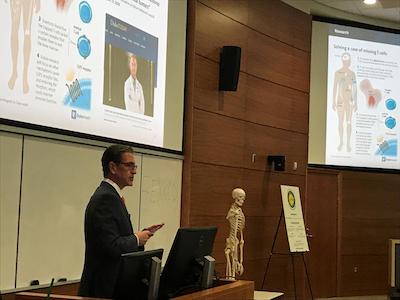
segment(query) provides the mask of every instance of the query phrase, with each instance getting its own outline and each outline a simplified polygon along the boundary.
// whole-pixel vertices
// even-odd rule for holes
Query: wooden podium
[[[215,287],[179,297],[173,298],[173,300],[198,300],[202,299],[207,300],[229,300],[233,299],[238,300],[248,300],[254,298],[254,281],[248,281],[240,280],[233,282],[224,284],[220,286]],[[15,300],[32,300],[45,299],[47,295],[42,293],[24,292],[20,292],[15,295]],[[100,300],[100,298],[95,298],[83,297],[67,295],[61,295],[51,294],[49,299],[62,300]]]
[[[233,299],[238,300],[248,300],[254,298],[254,281],[248,281],[240,280],[234,282],[215,287],[190,294],[174,298],[172,299],[175,300],[229,300]]]
[[[21,292],[16,294],[15,295],[15,300],[32,300],[47,299],[47,298],[47,294],[42,293],[26,292]],[[49,298],[48,299],[57,300],[105,300],[107,299],[99,298],[85,297],[66,295],[54,294],[50,294]]]

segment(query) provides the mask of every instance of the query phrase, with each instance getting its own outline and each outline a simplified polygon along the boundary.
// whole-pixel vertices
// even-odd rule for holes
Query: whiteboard
[[[22,182],[19,244],[17,278],[17,287],[29,286],[30,280],[37,279],[41,283],[50,282],[52,277],[56,279],[64,277],[70,279],[80,279],[84,257],[84,246],[83,225],[85,205],[102,178],[100,159],[102,154],[102,148],[85,146],[30,137],[25,139],[24,148]]]
[[[142,165],[143,165],[141,190],[140,223],[142,229],[152,224],[165,223],[164,227],[159,230],[146,244],[146,250],[160,248],[164,248],[163,261],[164,265],[176,233],[180,225],[181,200],[181,190],[182,162],[181,160],[143,155]]]
[[[14,286],[15,280],[16,257],[17,241],[18,219],[19,196],[21,171],[22,136],[14,134],[2,133],[0,136],[0,243],[1,247],[0,252],[0,291]]]
[[[1,189],[0,198],[1,210],[1,262],[7,261],[7,265],[1,264],[0,290],[27,287],[33,279],[40,280],[40,284],[49,284],[51,278],[73,280],[80,279],[84,257],[84,213],[88,200],[103,178],[100,159],[105,148],[42,138],[15,135],[11,138],[1,132],[0,139],[1,151],[0,155],[1,187],[7,184],[8,190]],[[163,248],[168,252],[180,221],[181,182],[182,160],[139,154],[135,154],[135,159],[138,166],[133,188],[128,187],[123,190],[128,210],[131,214],[132,224],[135,230],[161,221],[167,224],[146,244],[146,249]],[[9,230],[19,222],[19,236],[16,230]],[[11,152],[15,156],[14,160],[9,159]],[[6,222],[2,215],[7,215]],[[8,196],[10,188],[12,196]],[[8,243],[3,242],[6,237]],[[2,163],[8,160],[8,164]],[[7,235],[2,234],[6,231]]]

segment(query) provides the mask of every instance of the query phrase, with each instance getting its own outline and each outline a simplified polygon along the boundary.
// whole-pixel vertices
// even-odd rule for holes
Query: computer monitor
[[[155,250],[134,252],[130,253],[122,254],[121,259],[121,265],[114,298],[119,300],[128,299],[149,300],[156,300],[158,296],[159,281],[161,270],[161,262],[163,251],[163,249],[157,249]]]
[[[176,235],[160,279],[159,299],[167,299],[193,292],[201,289],[203,269],[205,264],[205,256],[209,256],[212,252],[214,240],[216,235],[217,227],[194,227],[192,228],[179,228]]]

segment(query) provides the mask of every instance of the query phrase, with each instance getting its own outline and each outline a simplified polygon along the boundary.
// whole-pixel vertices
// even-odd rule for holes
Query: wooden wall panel
[[[209,7],[262,33],[269,36],[295,47],[306,51],[310,51],[311,23],[311,17],[292,7],[278,0],[269,0],[267,6],[265,0],[254,0],[250,1],[240,0],[233,1],[229,0],[200,0],[200,2]],[[296,22],[292,22],[295,18]]]
[[[194,107],[211,112],[240,119],[245,119],[246,111],[247,76],[246,74],[241,73],[239,77],[238,90],[234,92],[221,92],[218,90],[219,78],[219,64],[211,60],[198,55],[196,55],[195,62],[195,84]]]
[[[242,184],[243,182],[243,169],[239,168],[228,167],[212,165],[201,163],[193,163],[192,168],[192,178],[193,182],[191,196],[192,202],[192,214],[199,215],[226,216],[227,213],[232,203],[231,191],[235,188],[241,186],[245,188]]]
[[[307,154],[309,77],[311,25],[311,17],[277,0],[199,0],[190,2],[189,6],[194,9],[191,46],[195,55],[187,62],[192,73],[188,104],[191,120],[186,128],[193,129],[193,138],[186,147],[184,180],[189,181],[184,187],[186,192],[187,223],[193,225],[218,225],[219,229],[216,244],[219,255],[218,267],[223,267],[224,257],[222,253],[228,231],[225,215],[231,202],[230,192],[234,186],[241,186],[247,190],[247,199],[243,208],[248,220],[246,228],[245,278],[260,281],[260,267],[265,255],[264,248],[271,247],[281,208],[279,184],[288,184],[300,186],[303,208],[307,216],[307,202],[305,197]],[[317,187],[311,193],[322,201],[339,201],[326,203],[328,207],[337,207],[337,279],[339,296],[385,293],[387,278],[386,246],[388,238],[400,238],[400,200],[400,180],[397,175],[343,171],[337,170],[337,193],[334,200],[321,194],[328,193],[331,186]],[[223,45],[236,45],[242,48],[242,61],[238,92],[218,92],[219,52]],[[285,292],[286,299],[293,297],[292,274],[284,268],[288,263],[277,263],[272,286]],[[266,164],[266,156],[272,154],[281,154],[287,157],[287,168],[285,172],[274,172]],[[277,244],[279,250],[287,250],[287,237],[282,223]],[[297,169],[293,170],[293,162],[299,163]],[[303,284],[301,296],[306,294]],[[254,163],[251,154],[256,154]],[[326,257],[321,255],[322,264]]]
[[[332,297],[337,295],[338,254],[337,252],[338,224],[339,183],[340,179],[339,172],[330,170],[324,170],[308,169],[307,176],[307,196],[305,220],[308,233],[312,236],[308,239],[310,251],[307,256],[308,269],[315,298],[325,298]]]
[[[376,219],[345,217],[347,218],[342,218],[342,237],[341,235],[342,242],[341,255],[388,255],[388,239],[395,237],[399,237],[400,232],[399,221],[398,219]]]
[[[318,197],[330,202],[326,205],[332,206],[334,201],[338,201],[337,238],[338,249],[337,258],[337,296],[384,294],[387,292],[387,280],[388,238],[400,238],[400,224],[399,220],[400,204],[398,200],[400,192],[399,178],[397,174],[390,174],[371,172],[363,172],[338,170],[326,171],[309,169],[307,184],[309,199],[308,204],[313,197]],[[342,179],[338,181],[338,200],[322,196],[321,190],[329,190],[329,187],[323,185],[325,173],[336,173]],[[314,181],[318,183],[313,185],[309,174],[315,175]],[[308,213],[314,213],[307,208]]]
[[[271,250],[273,240],[279,220],[279,217],[258,217],[246,216],[246,226],[244,231],[245,241],[245,246],[244,251],[245,255],[245,259],[258,259],[267,257]],[[213,254],[218,262],[225,262],[224,250],[226,243],[226,239],[229,234],[229,224],[226,219],[226,215],[219,216],[199,215],[191,215],[191,226],[217,226],[218,230],[214,246]],[[284,222],[281,222],[276,243],[274,247],[274,252],[279,253],[288,253],[288,243],[286,233],[284,226]]]
[[[303,284],[305,277],[303,264],[301,256],[294,256],[294,264],[297,298],[295,298],[294,291],[294,280],[291,257],[290,255],[282,255],[280,256],[273,256],[270,262],[266,276],[265,282],[263,288],[264,290],[275,291],[285,291],[284,298],[289,300],[294,299],[304,299],[304,294],[305,290]],[[267,264],[267,260],[259,260],[246,260],[244,265],[247,270],[253,274],[254,274],[255,287],[258,291],[262,289],[262,284]],[[244,273],[243,279],[247,277]],[[310,297],[306,298],[306,299],[310,299]]]
[[[257,125],[258,124],[246,123],[246,147],[245,156],[246,167],[251,168],[262,169],[260,170],[270,169],[266,162],[268,155],[282,155],[286,156],[286,172],[291,173],[305,175],[307,163],[307,146],[308,136],[303,134]],[[251,158],[252,153],[258,154],[261,158],[252,163]],[[293,169],[294,162],[297,162],[297,168]]]
[[[195,33],[196,37],[195,44],[195,50],[196,54],[206,57],[216,62],[219,62],[220,51],[222,46],[227,45],[232,45],[242,47],[241,64],[241,70],[246,70],[247,48],[247,44],[249,29],[241,24],[233,20],[198,2],[197,1],[196,12],[196,22]]]
[[[220,50],[225,45],[234,45],[242,48],[241,63],[241,71],[281,85],[305,92],[309,92],[309,70],[310,52],[295,48],[285,43],[281,42],[255,30],[242,25],[229,18],[202,4],[198,3],[197,7],[196,36],[195,48],[196,54],[206,57],[218,63]],[[268,2],[264,2],[264,5],[268,6]]]
[[[240,81],[244,77],[247,84],[246,100],[246,120],[263,125],[279,128],[301,133],[308,134],[308,94],[276,84],[272,82],[266,81],[253,76],[245,76],[245,74],[240,74]]]
[[[197,162],[201,162],[239,167],[243,167],[244,163],[245,122],[198,110],[194,110],[194,117],[193,142],[192,146],[193,152],[193,161]]]
[[[260,290],[262,289],[272,291],[285,291],[284,300],[298,299],[305,299],[298,294],[303,294],[304,287],[303,286],[302,281],[304,281],[304,271],[302,265],[301,257],[295,257],[294,259],[296,276],[296,288],[298,293],[296,299],[294,293],[294,287],[292,265],[290,256],[277,256],[272,258],[266,275],[266,279],[263,288],[262,285],[267,263],[267,259],[246,259],[244,262],[245,273],[238,279],[255,281],[255,290]],[[220,263],[216,263],[216,270],[219,277],[223,277],[225,273],[225,264]],[[246,274],[255,274],[250,277]],[[310,299],[309,295],[306,299]]]
[[[240,0],[220,1],[197,0],[189,2],[189,12],[193,13],[189,30],[191,34],[189,49],[194,49],[194,55],[190,55],[187,64],[188,73],[192,76],[187,89],[186,111],[190,124],[185,125],[190,131],[185,143],[184,196],[185,225],[196,226],[218,226],[218,231],[214,247],[218,271],[225,274],[225,242],[230,230],[226,215],[232,203],[231,192],[234,187],[243,187],[248,194],[243,209],[246,216],[245,239],[245,273],[243,278],[261,283],[265,265],[268,258],[279,222],[282,206],[279,185],[284,184],[300,186],[301,196],[304,203],[307,155],[308,121],[309,33],[311,23],[310,18],[277,1]],[[236,45],[242,48],[241,70],[238,89],[235,93],[218,91],[220,49],[223,45]],[[285,292],[286,299],[291,299],[294,295],[291,266],[287,257],[275,256],[272,265],[272,287]],[[288,242],[283,219],[279,227],[274,252],[288,253]],[[267,155],[286,155],[287,169],[283,172],[274,171],[267,164]],[[298,299],[302,299],[304,287],[304,267],[295,267],[298,278]],[[274,16],[275,20],[263,18],[263,14]],[[279,25],[280,20],[289,20],[289,24]],[[293,169],[294,161],[299,165]],[[298,34],[307,34],[301,38]]]
[[[299,186],[302,200],[304,204],[305,196],[305,180],[303,176],[289,175],[279,172],[265,172],[254,170],[212,165],[201,163],[193,163],[191,176],[193,181],[191,197],[192,201],[191,211],[193,215],[225,216],[229,209],[232,203],[231,191],[237,187],[242,187],[246,192],[246,199],[243,209],[246,216],[268,216],[279,217],[282,209],[282,203],[280,189],[280,184]]]
[[[278,0],[268,1],[268,7],[263,0],[249,1],[249,26],[267,35],[294,47],[309,52],[311,47],[311,16],[300,11]]]
[[[342,256],[342,266],[343,274],[341,275],[342,281],[340,295],[344,295],[348,296],[355,295],[379,295],[387,293],[387,281],[380,280],[383,278],[387,278],[387,256],[381,255],[357,255],[353,256],[349,255]]]
[[[400,180],[399,175],[369,172],[343,171],[342,209],[341,219],[342,233],[340,238],[341,246],[341,270],[339,274],[340,282],[340,294],[342,295],[386,293],[388,279],[387,276],[388,238],[400,238],[400,204],[398,200],[400,193]]]
[[[310,53],[294,48],[252,30],[248,35],[247,65],[246,72],[253,75],[264,79],[273,82],[304,92],[309,92],[309,83]]]
[[[252,170],[247,169],[244,173],[244,177],[243,186],[246,190],[248,200],[245,205],[246,214],[260,216],[274,216],[279,217],[282,209],[282,205],[280,185],[288,185],[299,186],[300,190],[300,194],[303,204],[305,199],[305,180],[304,176],[287,174],[286,172],[276,172]]]
[[[267,155],[285,155],[287,163],[287,172],[298,174],[305,174],[306,160],[306,148],[307,136],[273,128],[268,128],[255,124],[247,123],[198,110],[194,112],[198,118],[195,119],[194,144],[193,160],[196,161],[238,167],[244,167],[272,171],[267,164]],[[297,169],[293,170],[293,163],[297,161]],[[251,162],[252,154],[256,154],[255,161]],[[224,148],[224,152],[219,150]]]
[[[185,79],[185,93],[184,116],[183,146],[184,154],[182,182],[181,221],[181,226],[188,226],[190,223],[190,216],[191,204],[190,197],[192,180],[191,179],[192,154],[193,132],[193,121],[194,71],[195,45],[195,33],[196,11],[196,1],[189,1],[187,4],[187,27],[186,50]]]
[[[250,122],[302,133],[308,133],[308,94],[279,85],[241,72],[239,78],[238,90],[235,92],[218,92],[219,68],[218,63],[198,55],[195,57],[195,85],[194,106],[201,109],[245,120]]]
[[[214,10],[220,14],[224,15],[232,19],[241,24],[246,25],[249,23],[249,11],[250,1],[246,0],[237,0],[233,1],[229,0],[199,0],[198,2]]]
[[[343,172],[343,194],[344,194],[342,206],[343,206],[343,217],[363,218],[390,219],[392,218],[400,220],[400,201],[393,201],[400,196],[400,178],[398,175],[378,173],[356,172]]]

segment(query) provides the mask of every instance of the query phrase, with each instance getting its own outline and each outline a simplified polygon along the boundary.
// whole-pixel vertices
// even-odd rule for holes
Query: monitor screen
[[[161,276],[160,282],[159,299],[168,299],[177,296],[193,292],[200,289],[202,277],[202,265],[204,262],[204,256],[211,255],[213,249],[213,245],[217,230],[217,227],[195,227],[191,228],[179,228],[176,235]]]
[[[142,251],[129,253],[121,255],[121,266],[115,292],[115,299],[135,299],[142,300],[148,299],[148,294],[151,277],[152,258],[155,257],[162,259],[163,249],[155,249],[157,250]]]
[[[400,156],[398,151],[399,127],[398,122],[399,118],[400,68],[400,35],[398,31],[393,31],[383,28],[363,28],[361,24],[339,24],[317,21],[313,21],[311,60],[310,110],[309,123],[309,163],[313,164],[337,167],[349,167],[400,170]]]

